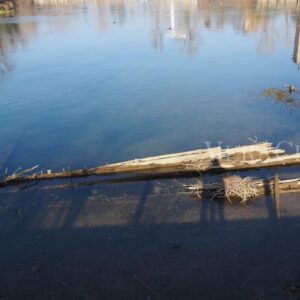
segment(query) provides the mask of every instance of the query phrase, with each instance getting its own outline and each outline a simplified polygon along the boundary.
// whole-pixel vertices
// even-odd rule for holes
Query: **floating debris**
[[[265,89],[263,93],[264,96],[272,98],[274,100],[279,103],[289,105],[287,106],[294,108],[296,107],[300,107],[300,96],[296,89],[294,85],[286,85],[286,89],[282,89],[270,88]],[[292,97],[291,93],[292,94],[294,95]]]
[[[196,183],[183,185],[184,189],[193,193],[198,199],[207,198],[214,200],[224,200],[232,203],[237,201],[241,204],[245,204],[249,202],[252,202],[262,195],[273,194],[276,202],[279,202],[279,195],[283,193],[291,193],[300,192],[300,178],[284,180],[280,180],[277,174],[274,178],[264,179],[260,179],[249,177],[242,178],[239,176],[234,175],[207,182],[202,179],[197,179]]]
[[[187,189],[194,192],[200,200],[202,198],[202,194],[207,197],[208,196],[211,200],[216,199],[228,200],[231,204],[236,199],[240,200],[240,203],[245,204],[250,200],[253,201],[258,197],[259,193],[259,185],[257,181],[250,177],[242,178],[239,176],[228,176],[230,177],[225,177],[221,180],[217,181],[204,183],[203,180],[199,180],[194,184],[190,186],[187,186]]]
[[[289,93],[292,93],[296,91],[296,89],[294,85],[287,85],[287,86]]]

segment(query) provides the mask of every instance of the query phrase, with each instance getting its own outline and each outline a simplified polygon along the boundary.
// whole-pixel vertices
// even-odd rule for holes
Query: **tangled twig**
[[[238,176],[230,176],[222,179],[222,180],[215,182],[210,182],[204,183],[203,180],[199,180],[194,184],[188,187],[188,189],[194,192],[200,199],[202,194],[207,194],[211,196],[211,200],[215,199],[215,198],[228,200],[230,203],[234,199],[240,199],[241,204],[244,204],[250,200],[254,200],[257,198],[258,194],[257,186],[254,180],[250,177],[242,178]]]

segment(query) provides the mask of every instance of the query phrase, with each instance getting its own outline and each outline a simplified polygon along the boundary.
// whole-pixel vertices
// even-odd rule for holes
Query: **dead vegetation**
[[[256,200],[259,196],[268,195],[273,195],[275,200],[279,200],[280,194],[289,193],[300,193],[300,178],[297,178],[285,180],[280,180],[277,174],[273,178],[263,179],[248,177],[243,178],[239,176],[234,175],[222,178],[220,178],[208,181],[205,178],[197,179],[195,183],[183,185],[184,189],[190,192],[199,199],[206,198],[213,200],[225,200],[231,203],[236,201],[241,204],[245,204]]]
[[[276,102],[282,104],[284,104],[291,108],[296,108],[300,107],[300,95],[298,91],[296,89],[294,85],[287,85],[286,84],[285,89],[272,88],[268,88],[264,90],[263,94],[264,96],[272,99]]]
[[[200,199],[204,196],[208,197],[212,200],[216,199],[227,200],[231,203],[237,199],[241,204],[245,204],[250,201],[254,201],[259,195],[259,190],[257,185],[254,179],[250,177],[240,178],[242,177],[234,175],[226,177],[218,181],[213,181],[205,183],[201,180],[197,180],[195,184],[186,187],[188,190],[193,192]]]

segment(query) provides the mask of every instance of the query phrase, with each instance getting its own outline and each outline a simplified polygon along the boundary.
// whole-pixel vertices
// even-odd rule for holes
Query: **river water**
[[[15,17],[0,19],[0,118],[1,122],[0,133],[1,165],[10,169],[35,165],[54,169],[84,167],[151,155],[202,148],[209,142],[213,145],[221,141],[226,145],[248,144],[250,139],[269,140],[276,144],[282,140],[286,140],[296,145],[300,143],[298,128],[300,124],[299,111],[270,100],[262,95],[265,88],[284,88],[284,84],[292,84],[300,88],[299,79],[300,50],[299,33],[300,20],[299,7],[295,1],[182,1],[143,1],[36,1],[34,5],[23,3]]]
[[[73,0],[22,0],[14,16],[0,18],[0,175],[7,167],[10,174],[19,167],[28,168],[39,164],[41,169],[59,171],[65,168],[83,168],[135,158],[195,149],[221,144],[225,147],[267,140],[293,151],[300,150],[300,95],[297,91],[291,95],[296,101],[287,103],[263,95],[266,88],[287,90],[286,84],[300,89],[300,2],[290,0],[215,1],[203,0],[103,0],[95,1]],[[23,185],[0,190],[0,298],[7,299],[234,299],[300,299],[300,246],[299,242],[300,204],[298,195],[280,195],[280,201],[275,201],[268,195],[246,205],[227,204],[220,201],[200,200],[183,193],[184,179],[115,184],[94,183],[78,186],[81,180],[56,181],[30,186]],[[252,176],[272,176],[275,170],[265,173],[253,171]],[[293,177],[299,177],[299,168],[293,168]]]

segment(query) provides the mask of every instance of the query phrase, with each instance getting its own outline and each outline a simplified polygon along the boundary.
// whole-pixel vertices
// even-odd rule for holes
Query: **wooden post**
[[[278,174],[276,173],[274,177],[274,196],[276,211],[277,216],[280,220],[280,182]]]

